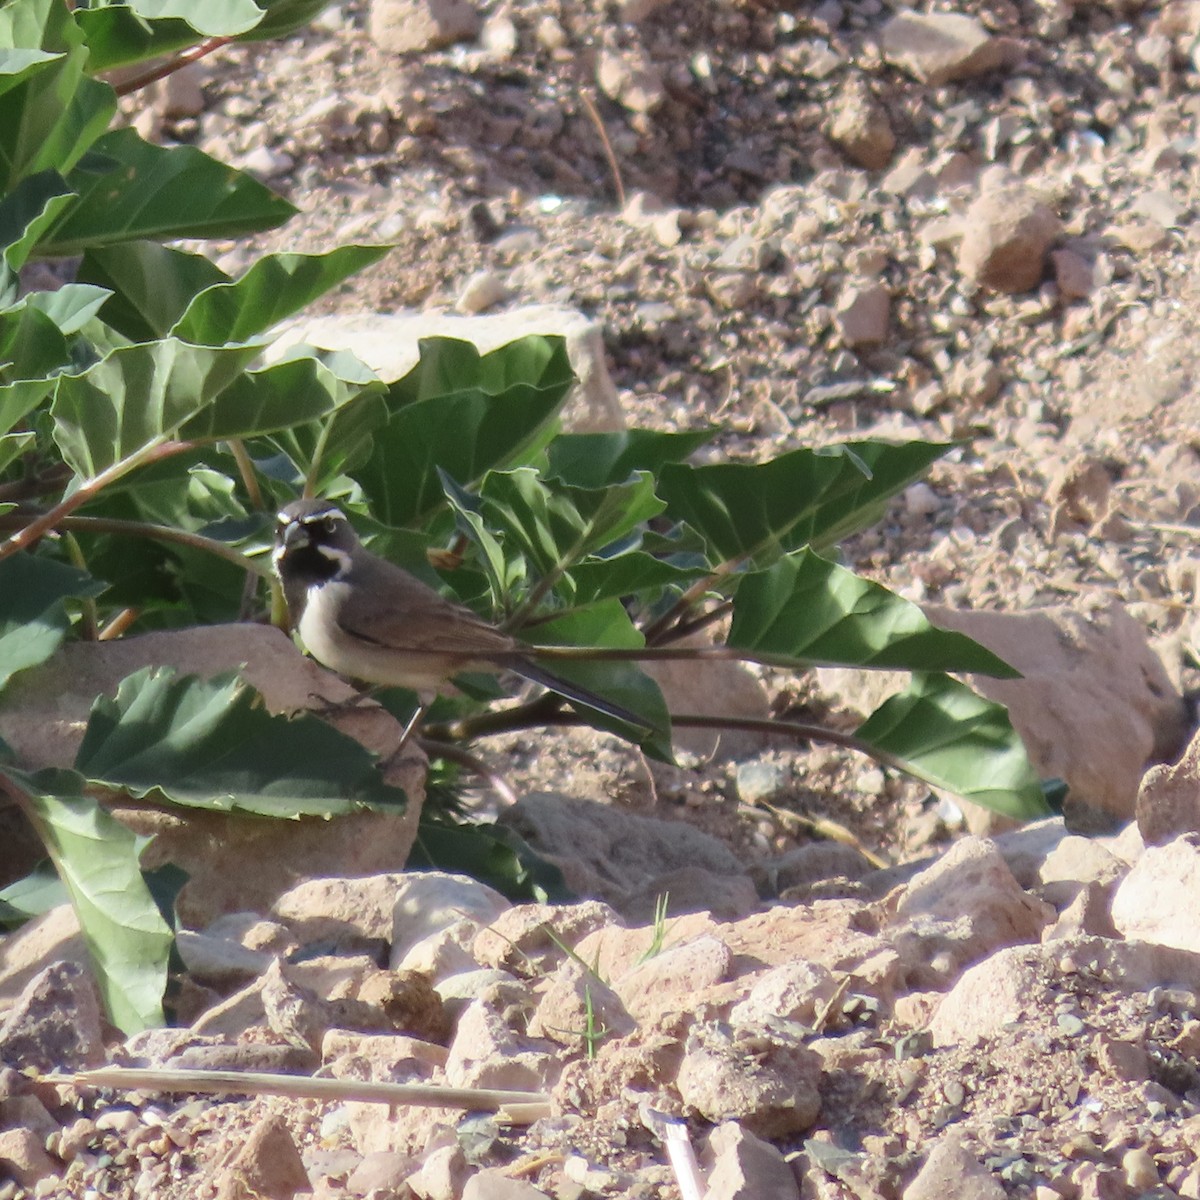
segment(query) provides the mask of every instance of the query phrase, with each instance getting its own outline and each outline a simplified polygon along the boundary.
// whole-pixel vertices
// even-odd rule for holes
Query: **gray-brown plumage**
[[[291,502],[279,511],[274,564],[285,593],[291,619],[307,650],[322,664],[340,674],[371,684],[411,688],[427,700],[453,675],[474,669],[507,670],[611,717],[644,727],[645,722],[629,711],[547,672],[530,658],[536,652],[444,596],[403,569],[365,549],[344,514],[327,501],[304,499]]]

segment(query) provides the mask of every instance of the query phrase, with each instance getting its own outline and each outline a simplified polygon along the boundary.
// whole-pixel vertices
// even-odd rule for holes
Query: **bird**
[[[305,498],[286,503],[278,512],[273,563],[287,603],[290,621],[308,652],[326,668],[369,685],[407,688],[417,692],[422,705],[409,723],[410,731],[428,704],[454,674],[474,670],[507,671],[611,718],[645,729],[648,722],[632,712],[542,668],[534,660],[537,651],[479,617],[470,609],[449,599],[401,567],[365,548],[343,510],[326,500]]]

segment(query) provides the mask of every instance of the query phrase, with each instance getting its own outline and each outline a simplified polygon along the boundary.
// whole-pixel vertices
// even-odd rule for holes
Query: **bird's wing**
[[[360,573],[356,566],[343,602],[337,606],[337,622],[343,631],[354,638],[395,651],[454,656],[465,662],[489,660],[502,664],[507,658],[519,659],[521,651],[511,637],[483,621],[469,609],[446,598],[404,570],[385,563]]]

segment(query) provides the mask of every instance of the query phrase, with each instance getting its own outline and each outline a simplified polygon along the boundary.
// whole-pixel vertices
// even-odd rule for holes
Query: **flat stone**
[[[553,305],[529,305],[496,314],[469,315],[441,312],[350,313],[317,317],[301,317],[281,324],[266,358],[273,361],[294,344],[305,343],[329,349],[351,351],[388,383],[406,375],[419,360],[419,339],[433,337],[457,338],[473,343],[482,355],[529,334],[562,335],[577,382],[568,396],[563,412],[566,426],[574,431],[609,431],[622,428],[625,423],[618,394],[607,368],[601,325],[577,310]]]
[[[977,77],[1004,65],[1007,51],[1003,43],[993,38],[976,18],[957,13],[937,13],[923,14],[904,9],[887,21],[882,30],[881,40],[885,59],[909,73],[922,82],[936,87],[954,81]]]

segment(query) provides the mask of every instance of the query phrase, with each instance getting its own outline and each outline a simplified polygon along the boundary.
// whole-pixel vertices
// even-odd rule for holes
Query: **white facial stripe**
[[[349,552],[336,548],[319,544],[314,547],[318,553],[327,559],[338,564],[338,576],[343,575],[349,571],[351,558]]]

